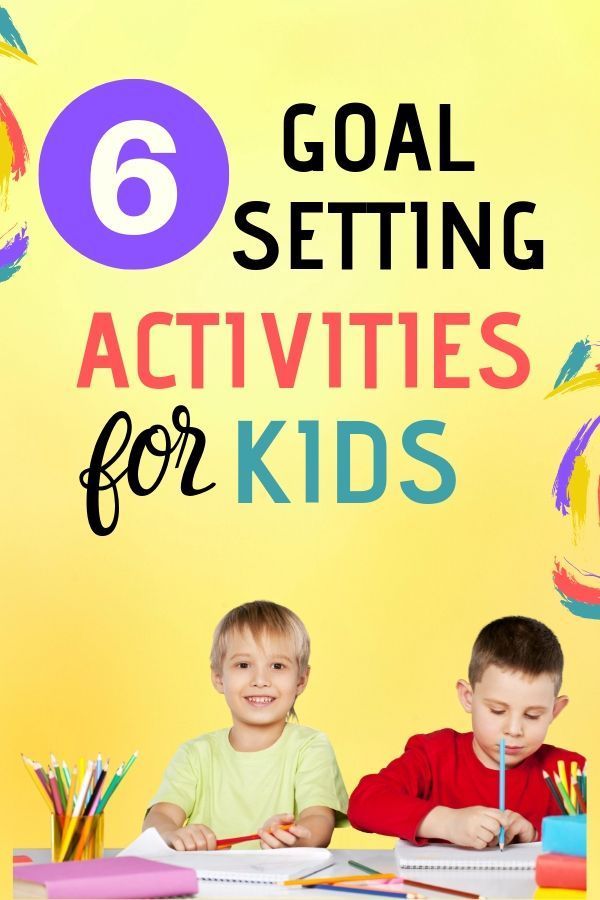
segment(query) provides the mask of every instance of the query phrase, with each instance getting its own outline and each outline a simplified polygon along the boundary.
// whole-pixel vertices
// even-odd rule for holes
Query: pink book
[[[64,900],[110,900],[115,897],[121,900],[136,900],[140,898],[172,897],[197,894],[198,880],[194,869],[133,857],[116,857],[84,861],[26,865],[19,865],[13,868],[14,897],[60,898]]]

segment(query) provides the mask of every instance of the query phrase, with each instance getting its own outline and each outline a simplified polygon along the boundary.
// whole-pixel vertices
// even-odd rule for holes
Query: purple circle
[[[39,168],[40,192],[46,212],[57,231],[79,253],[99,263],[121,269],[145,269],[163,265],[184,256],[204,239],[218,220],[226,199],[229,179],[228,159],[224,142],[214,122],[203,108],[190,97],[169,85],[141,79],[127,79],[99,85],[80,95],[59,114],[48,131],[41,152]],[[135,137],[125,141],[118,154],[117,166],[130,159],[156,160],[170,170],[176,184],[177,198],[174,212],[160,228],[147,234],[122,234],[110,229],[99,217],[93,204],[90,183],[91,164],[99,141],[114,125],[132,120],[144,120],[162,126],[174,142],[175,152],[151,152],[145,141]],[[130,177],[120,183],[113,201],[127,216],[140,216],[149,208],[152,193],[143,178]]]

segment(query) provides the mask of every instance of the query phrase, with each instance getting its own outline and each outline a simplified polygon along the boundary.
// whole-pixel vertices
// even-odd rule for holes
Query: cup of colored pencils
[[[576,762],[571,762],[568,767],[564,760],[558,760],[557,765],[558,771],[550,773],[544,771],[543,776],[548,788],[554,798],[558,813],[571,815],[587,813],[587,766],[581,771]]]
[[[104,846],[104,808],[139,755],[137,751],[125,762],[121,763],[111,778],[108,778],[109,760],[103,763],[101,755],[85,763],[82,757],[76,766],[70,767],[63,761],[60,765],[53,754],[47,770],[39,763],[23,755],[24,764],[51,814],[52,862],[58,862],[102,857]]]

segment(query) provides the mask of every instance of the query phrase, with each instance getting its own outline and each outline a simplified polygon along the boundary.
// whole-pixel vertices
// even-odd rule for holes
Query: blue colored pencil
[[[499,780],[499,808],[501,812],[505,812],[505,791],[506,769],[506,761],[505,740],[503,737],[500,741],[500,757]],[[501,825],[499,837],[499,846],[501,851],[503,851],[505,843],[505,827]]]

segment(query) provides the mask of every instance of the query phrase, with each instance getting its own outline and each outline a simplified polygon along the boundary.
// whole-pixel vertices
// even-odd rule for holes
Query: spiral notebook
[[[324,848],[296,848],[272,850],[233,850],[196,852],[192,851],[175,851],[166,844],[155,829],[148,829],[122,852],[118,856],[137,856],[163,863],[194,869],[199,880],[213,882],[234,882],[250,884],[280,884],[285,881],[309,876],[334,864],[332,854]]]
[[[418,847],[399,839],[394,851],[396,864],[401,869],[451,869],[474,870],[535,870],[536,860],[542,849],[541,842],[507,845],[503,851],[497,847],[480,850],[472,850],[445,844],[433,844],[423,847]]]

